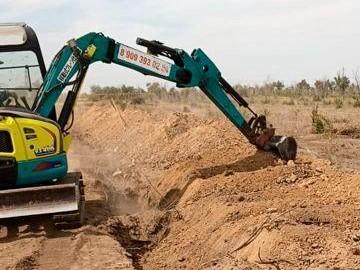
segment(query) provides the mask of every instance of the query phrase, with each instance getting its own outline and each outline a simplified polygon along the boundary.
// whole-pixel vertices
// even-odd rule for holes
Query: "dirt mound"
[[[78,135],[81,140],[95,146],[101,145],[103,158],[110,151],[114,164],[107,160],[106,170],[112,174],[111,183],[116,187],[125,186],[131,194],[137,194],[148,202],[149,207],[156,210],[156,215],[141,220],[143,240],[152,242],[140,257],[141,266],[145,269],[208,269],[266,269],[270,267],[284,269],[327,269],[332,266],[341,269],[353,269],[357,264],[359,243],[356,239],[359,208],[357,200],[359,196],[359,175],[345,172],[331,166],[330,162],[301,155],[297,161],[285,164],[269,153],[259,152],[245,141],[236,129],[225,120],[203,120],[190,113],[161,113],[127,109],[121,113],[127,124],[124,126],[114,109],[96,105],[85,109],[77,125]],[[155,238],[156,232],[150,233],[161,216],[166,213],[166,222],[161,223],[161,237]],[[140,211],[134,216],[143,216],[145,211]]]
[[[220,269],[235,267],[258,266],[270,261],[286,269],[315,269],[337,265],[350,269],[355,268],[358,258],[350,251],[358,243],[352,240],[352,230],[357,230],[359,207],[355,205],[359,194],[357,186],[360,177],[335,171],[327,167],[323,173],[315,164],[300,160],[295,166],[280,165],[272,166],[250,172],[236,172],[217,175],[206,179],[196,178],[187,189],[176,205],[184,219],[171,224],[171,233],[152,252],[147,254],[145,260],[150,269],[159,266],[159,260],[164,268],[172,266],[180,267],[185,265],[193,269],[210,268],[216,266]],[[285,176],[292,179],[291,181],[278,181]]]

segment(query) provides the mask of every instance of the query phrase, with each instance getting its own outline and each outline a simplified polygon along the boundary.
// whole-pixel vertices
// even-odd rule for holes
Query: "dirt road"
[[[190,113],[179,113],[147,112],[137,109],[128,109],[123,112],[126,127],[112,108],[96,105],[81,108],[75,129],[75,145],[70,155],[72,169],[81,169],[85,176],[87,200],[87,225],[77,230],[63,232],[54,230],[46,218],[35,220],[28,219],[2,228],[0,238],[0,264],[3,269],[360,269],[360,232],[358,228],[360,212],[360,176],[357,172],[338,169],[327,161],[301,153],[297,161],[285,164],[270,154],[257,151],[245,141],[234,127],[225,120],[204,120]]]

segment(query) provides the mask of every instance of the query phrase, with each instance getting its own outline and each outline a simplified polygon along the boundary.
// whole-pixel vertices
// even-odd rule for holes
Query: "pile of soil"
[[[190,113],[174,113],[168,114],[130,109],[121,112],[126,122],[126,127],[114,109],[95,105],[86,109],[77,125],[79,139],[89,145],[101,146],[106,154],[109,150],[116,159],[112,169],[112,185],[121,190],[124,183],[139,200],[147,201],[148,209],[143,208],[131,216],[142,217],[152,209],[153,213],[139,223],[143,231],[140,238],[148,240],[152,243],[140,257],[141,266],[145,269],[270,269],[355,269],[360,261],[360,232],[358,228],[360,206],[359,173],[346,172],[331,165],[330,162],[301,154],[296,162],[284,163],[270,153],[259,152],[245,140],[239,132],[225,119],[203,120]],[[160,237],[153,237],[160,232],[153,229],[155,225],[162,227]]]

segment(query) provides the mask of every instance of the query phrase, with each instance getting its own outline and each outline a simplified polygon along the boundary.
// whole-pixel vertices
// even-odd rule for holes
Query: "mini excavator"
[[[292,160],[296,158],[297,146],[295,138],[275,135],[275,129],[267,125],[265,116],[256,114],[248,104],[224,78],[219,70],[202,49],[194,49],[190,55],[185,50],[169,47],[158,41],[151,41],[140,38],[136,39],[137,44],[146,48],[146,52],[130,47],[100,33],[91,32],[79,38],[69,40],[66,44],[54,57],[48,69],[46,69],[37,37],[32,28],[23,22],[11,24],[0,24],[0,220],[18,217],[41,215],[51,215],[55,225],[61,228],[81,225],[84,220],[85,198],[82,176],[80,172],[68,172],[67,155],[71,141],[70,128],[74,119],[73,110],[88,69],[93,63],[100,62],[119,65],[147,75],[174,82],[178,88],[191,87],[198,87],[223,113],[249,141],[259,149],[273,152],[284,160]],[[247,109],[252,116],[247,121],[240,111],[240,107]],[[68,91],[64,102],[57,102],[67,86]]]

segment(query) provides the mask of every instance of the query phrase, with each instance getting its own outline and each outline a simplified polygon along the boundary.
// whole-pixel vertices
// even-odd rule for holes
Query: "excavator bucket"
[[[271,124],[268,128],[266,118],[264,115],[257,116],[257,115],[249,119],[248,126],[251,131],[250,133],[255,135],[249,140],[259,148],[266,151],[272,151],[282,159],[286,161],[291,160],[295,160],[297,153],[297,144],[296,140],[292,137],[285,136],[275,135],[275,129]]]
[[[57,183],[39,186],[5,190],[0,191],[0,219],[8,219],[18,217],[41,215],[52,215],[56,224],[62,224],[66,221],[81,223],[84,210],[84,194],[82,181],[80,173],[69,173],[65,178]]]
[[[296,140],[292,137],[283,136],[275,135],[270,140],[264,147],[265,150],[269,150],[275,152],[278,156],[279,154],[280,158],[286,161],[291,160],[295,160],[297,153],[297,144]]]

